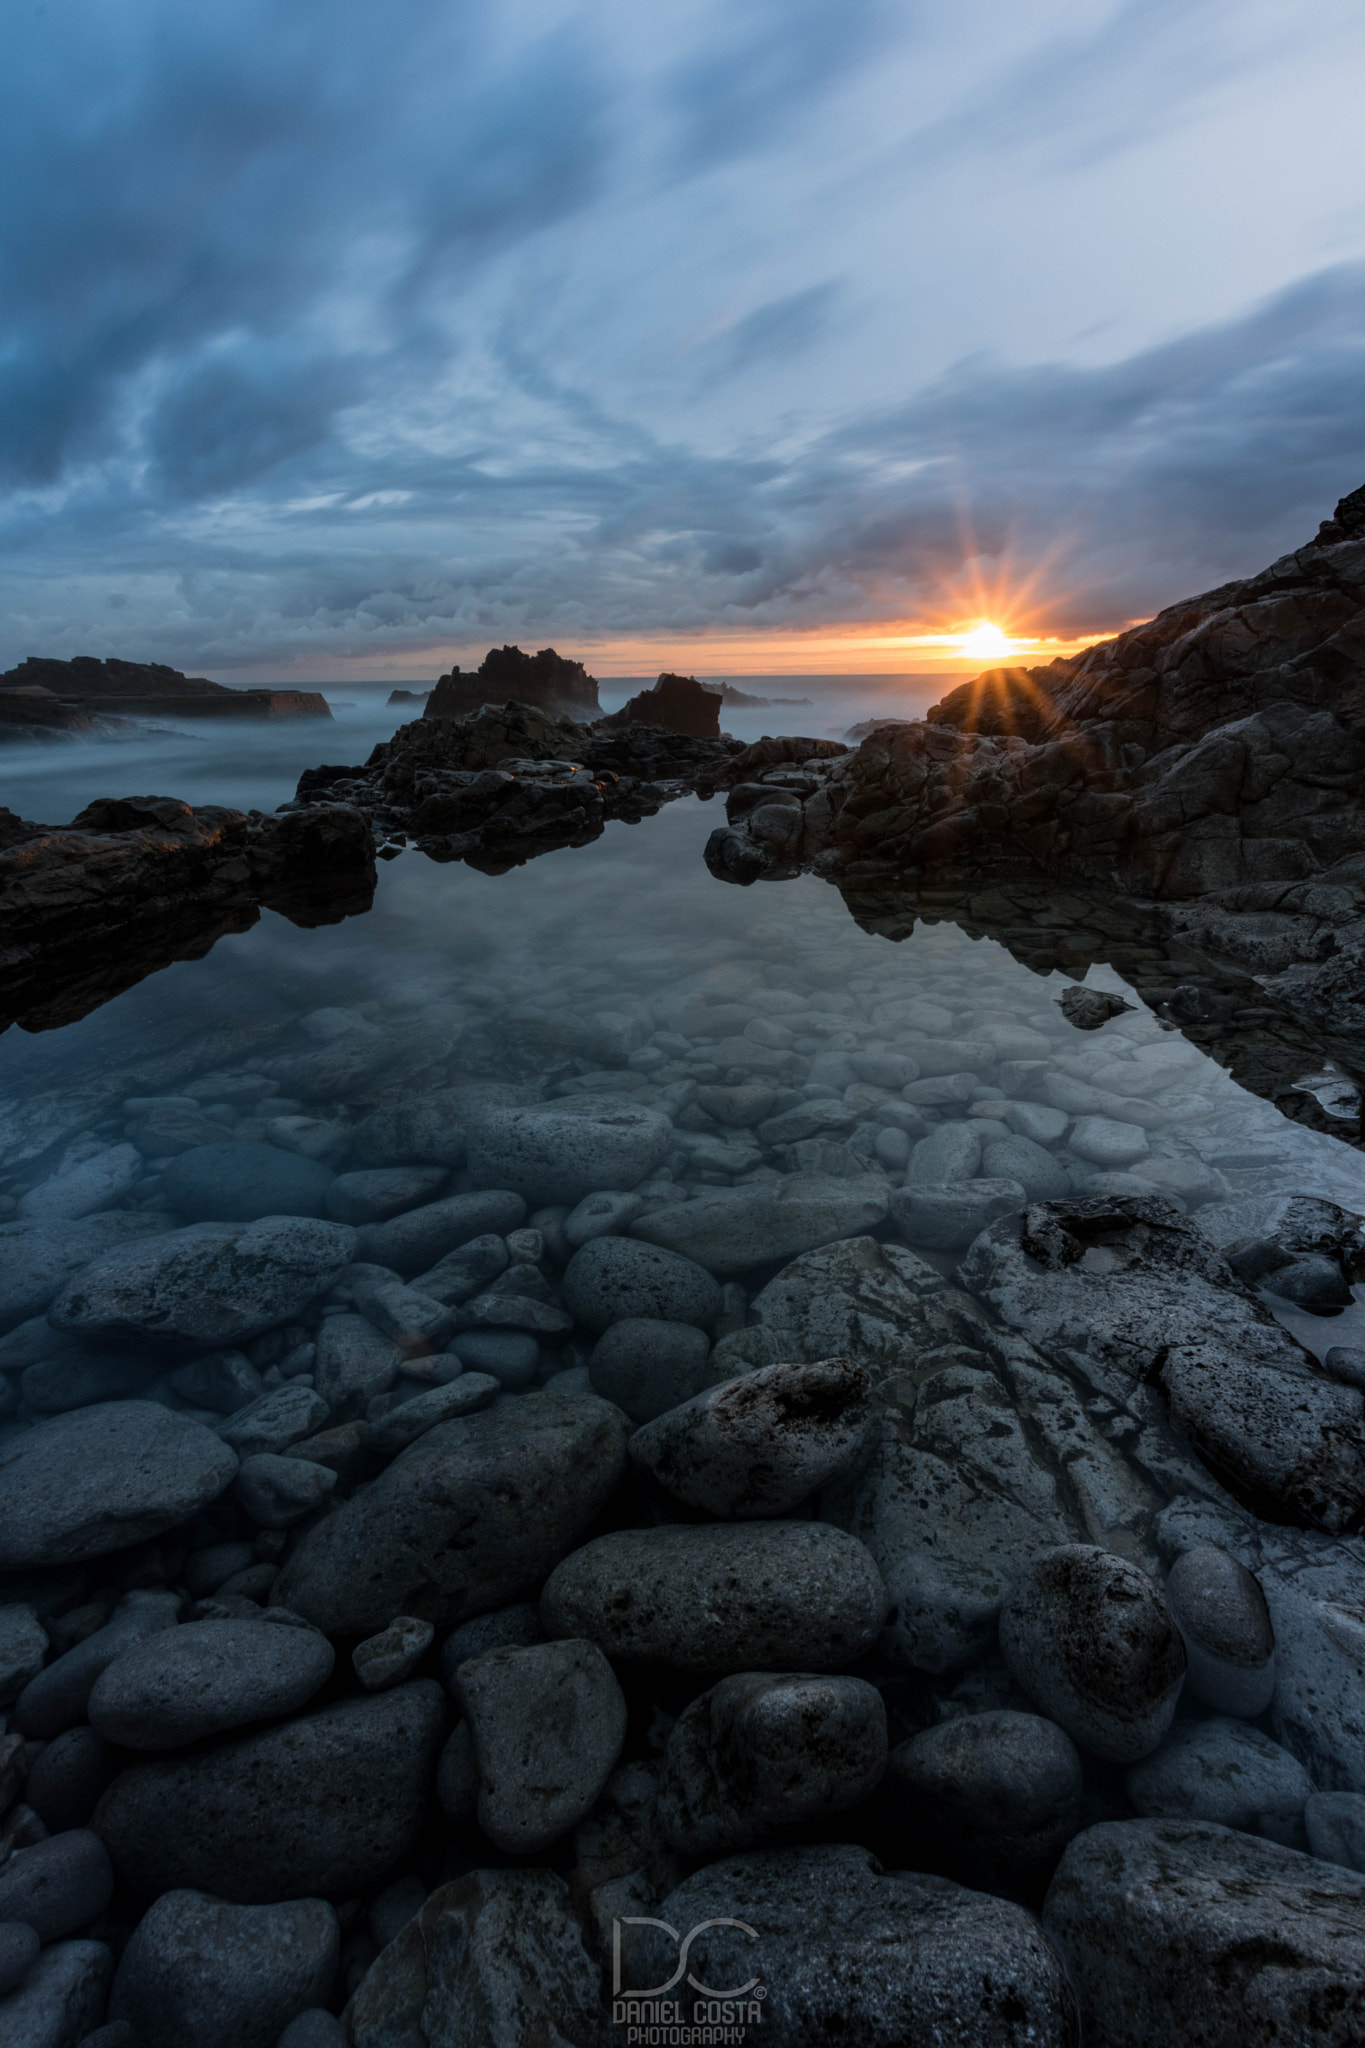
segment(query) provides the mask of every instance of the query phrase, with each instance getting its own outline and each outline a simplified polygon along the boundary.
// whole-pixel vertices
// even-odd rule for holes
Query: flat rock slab
[[[598,1538],[564,1560],[550,1575],[541,1600],[542,1619],[550,1636],[594,1640],[613,1660],[660,1660],[685,1671],[837,1670],[857,1660],[875,1641],[887,1604],[881,1577],[868,1550],[843,1532],[815,1522],[775,1522],[625,1529]]]
[[[114,1780],[91,1822],[106,1843],[120,1879],[144,1897],[186,1887],[248,1905],[371,1889],[386,1881],[412,1853],[428,1813],[434,1768],[447,1720],[443,1689],[433,1680],[415,1680],[382,1694],[352,1699],[184,1758],[133,1765]]]
[[[528,1596],[590,1525],[612,1494],[626,1465],[627,1420],[613,1405],[593,1397],[571,1400],[536,1393],[505,1407],[434,1427],[392,1462],[378,1480],[307,1533],[275,1582],[271,1597],[333,1634],[367,1635],[404,1613],[445,1627]]]
[[[1066,1960],[1087,2034],[1113,2048],[1151,2048],[1152,2043],[1198,2044],[1198,2048],[1282,2048],[1285,2043],[1312,2043],[1314,2048],[1355,2048],[1365,2036],[1365,1877],[1250,1835],[1210,1823],[1170,1820],[1106,1822],[1077,1837],[1067,1849],[1047,1894],[1043,1923]]]
[[[13,1567],[51,1565],[100,1556],[157,1535],[184,1521],[223,1492],[235,1476],[239,1464],[234,1451],[203,1425],[154,1403],[128,1400],[97,1404],[44,1420],[0,1443],[0,1566]]]

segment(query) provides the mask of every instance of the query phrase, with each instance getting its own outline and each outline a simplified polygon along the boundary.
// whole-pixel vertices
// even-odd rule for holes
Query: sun
[[[1006,655],[1013,651],[1013,643],[1000,627],[990,622],[982,621],[960,639],[961,653],[984,659]]]

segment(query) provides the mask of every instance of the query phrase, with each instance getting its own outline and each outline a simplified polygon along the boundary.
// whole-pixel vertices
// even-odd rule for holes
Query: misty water
[[[722,1070],[699,1042],[686,1054],[647,1028],[691,989],[755,1004],[755,1016],[800,999],[787,1031],[799,1087],[811,1095],[839,1093],[831,1082],[800,1080],[819,1055],[897,1043],[897,1028],[877,1020],[893,1002],[926,1002],[943,1013],[942,1035],[968,1042],[1015,1025],[1044,1035],[1059,1070],[1160,1111],[1128,1173],[1197,1209],[1290,1188],[1365,1210],[1365,1162],[1350,1146],[1286,1120],[1155,1017],[1112,969],[1092,968],[1089,981],[1125,994],[1134,1009],[1093,1033],[1073,1029],[1057,1006],[1064,976],[1039,977],[991,939],[971,940],[950,923],[921,924],[900,944],[859,930],[832,887],[812,876],[742,889],[713,880],[701,858],[707,835],[724,817],[723,800],[683,799],[637,826],[613,822],[591,845],[554,851],[499,876],[432,862],[414,849],[382,865],[371,912],[305,931],[266,910],[250,930],[221,939],[205,958],[173,964],[66,1028],[31,1035],[16,1026],[0,1042],[0,1190],[18,1198],[57,1165],[50,1134],[68,1130],[74,1147],[123,1135],[122,1098],[181,1093],[196,1080],[185,1050],[232,1018],[269,1017],[274,1028],[325,1007],[351,1008],[382,1027],[429,1029],[452,1071],[515,1078],[550,1072],[553,1091],[617,1092],[648,1103],[669,1083],[741,1078],[732,1041]],[[388,707],[384,690],[328,686],[333,720],[145,727],[120,737],[8,749],[0,766],[0,799],[19,814],[62,823],[97,795],[148,793],[269,811],[292,795],[299,772],[322,761],[357,762],[418,707]],[[741,686],[810,704],[727,712],[722,723],[742,739],[784,729],[838,737],[860,718],[919,715],[940,688],[921,679],[790,677]],[[574,1052],[549,1018],[634,1011],[645,1020],[643,1041],[611,1062]],[[854,1134],[874,1167],[898,1178],[905,1148],[887,1136],[886,1090],[862,1085]],[[1365,1309],[1325,1319],[1272,1304],[1311,1349],[1365,1340]],[[929,1118],[983,1119],[1001,1088],[988,1065],[971,1100],[931,1109]],[[773,1170],[737,1146],[701,1168],[703,1185]],[[757,1049],[749,1077],[784,1079],[779,1061]],[[1059,1152],[1077,1187],[1103,1168]],[[130,1200],[156,1201],[156,1161]],[[609,709],[634,686],[626,681],[602,691]],[[239,1118],[245,1136],[260,1136],[260,1119]],[[234,1114],[218,1109],[229,1137]]]

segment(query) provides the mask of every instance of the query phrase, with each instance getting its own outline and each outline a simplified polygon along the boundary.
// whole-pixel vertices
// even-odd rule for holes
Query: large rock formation
[[[330,717],[330,710],[322,693],[265,689],[234,690],[200,677],[190,677],[164,664],[131,662],[111,657],[105,661],[83,656],[69,661],[34,656],[0,676],[0,737],[24,736],[25,731],[88,730],[97,714],[158,714],[174,716]]]
[[[701,684],[693,677],[664,671],[650,689],[636,693],[620,710],[603,721],[608,726],[640,724],[700,738],[719,737],[722,693]]]
[[[530,656],[513,644],[490,650],[475,672],[462,672],[458,665],[439,679],[426,704],[423,717],[436,720],[464,719],[477,713],[484,705],[515,701],[556,717],[589,718],[601,715],[596,679],[587,673],[582,663],[560,656],[554,648],[546,648]]]

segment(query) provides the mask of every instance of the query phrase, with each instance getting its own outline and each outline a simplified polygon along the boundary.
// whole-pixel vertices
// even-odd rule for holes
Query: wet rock
[[[9,1707],[42,1668],[49,1643],[48,1635],[39,1622],[32,1606],[24,1603],[0,1607],[0,1709]]]
[[[0,2037],[12,2048],[71,2048],[86,2041],[99,2025],[112,1966],[111,1952],[104,1943],[88,1939],[55,1943],[44,1951],[21,1987],[0,2002]]]
[[[356,1226],[383,1222],[398,1214],[432,1201],[448,1178],[445,1168],[415,1166],[361,1170],[337,1175],[326,1189],[324,1199],[325,1212],[335,1221]]]
[[[241,1226],[224,1223],[197,1224],[95,1260],[64,1288],[48,1312],[54,1328],[105,1339],[148,1335],[211,1348],[233,1345],[290,1320],[327,1286],[354,1254],[357,1235],[345,1226],[313,1219],[269,1217]]]
[[[271,1596],[332,1633],[363,1635],[383,1627],[398,1614],[411,1614],[442,1627],[529,1594],[592,1522],[610,1497],[624,1469],[627,1423],[616,1408],[591,1398],[570,1402],[535,1393],[505,1407],[437,1426],[401,1454],[374,1483],[309,1531],[286,1563]]]
[[[296,1712],[328,1680],[336,1657],[326,1637],[311,1629],[250,1620],[206,1620],[158,1633],[124,1650],[97,1678],[87,1703],[91,1725],[109,1740],[127,1748],[153,1750],[179,1747],[240,1726]]]
[[[1005,1139],[989,1142],[983,1145],[981,1170],[983,1177],[1011,1180],[1022,1185],[1029,1202],[1054,1199],[1066,1199],[1073,1191],[1065,1168],[1055,1156],[1026,1136],[1015,1135]]]
[[[1157,1382],[1167,1395],[1172,1420],[1222,1481],[1259,1511],[1336,1532],[1354,1529],[1365,1517],[1365,1396],[1329,1381],[1257,1298],[1238,1284],[1210,1239],[1168,1202],[1155,1196],[1094,1197],[1029,1208],[1020,1231],[1005,1221],[978,1237],[959,1270],[963,1283],[1042,1349],[1055,1346],[1083,1359],[1089,1374],[1121,1397],[1143,1383]]]
[[[583,1637],[596,1642],[613,1660],[660,1660],[686,1671],[719,1672],[754,1669],[828,1671],[851,1664],[869,1648],[882,1624],[886,1602],[880,1574],[866,1549],[843,1532],[814,1523],[768,1522],[626,1529],[602,1536],[570,1555],[550,1574],[541,1599],[541,1618],[551,1637]]]
[[[114,1207],[127,1194],[143,1171],[141,1155],[133,1145],[125,1144],[72,1146],[54,1173],[20,1197],[19,1212],[24,1221],[73,1221]]]
[[[1230,1554],[1208,1544],[1186,1550],[1172,1567],[1166,1583],[1166,1599],[1182,1635],[1187,1655],[1187,1690],[1206,1705],[1222,1713],[1256,1717],[1269,1706],[1275,1684],[1274,1635],[1263,1591],[1254,1576]]]
[[[45,1744],[31,1764],[24,1787],[24,1799],[52,1835],[86,1827],[113,1770],[105,1740],[88,1726],[72,1727]]]
[[[143,1349],[114,1352],[77,1345],[25,1369],[20,1384],[23,1400],[39,1414],[65,1413],[73,1409],[132,1396],[156,1376],[160,1362]]]
[[[452,1351],[471,1378],[492,1377],[505,1390],[520,1392],[528,1390],[539,1373],[541,1353],[539,1343],[533,1333],[504,1329],[481,1329],[460,1332],[452,1341]]]
[[[838,1178],[818,1173],[794,1173],[774,1180],[726,1189],[703,1189],[691,1201],[651,1209],[631,1226],[632,1236],[681,1254],[722,1278],[794,1256],[819,1246],[871,1230],[887,1216],[889,1187],[880,1174]]]
[[[334,1410],[361,1405],[392,1388],[404,1356],[399,1346],[363,1316],[344,1313],[325,1316],[318,1333],[313,1372],[316,1394]]]
[[[750,1985],[758,1975],[767,1990],[760,2007],[766,2048],[808,2048],[815,2042],[845,2040],[882,2048],[923,2040],[967,2048],[1077,2048],[1074,2002],[1058,1960],[1032,1918],[1019,1907],[926,1875],[883,1871],[867,1850],[842,1844],[760,1851],[715,1863],[686,1880],[663,1900],[657,1915],[671,1927],[704,1929],[690,1943],[688,1966],[699,1983],[719,1988]],[[664,1983],[677,1963],[672,1941],[646,1929],[637,1982]]]
[[[93,1825],[107,1844],[120,1880],[147,1897],[177,1888],[206,1889],[211,1882],[220,1897],[247,1904],[366,1890],[383,1882],[411,1856],[425,1820],[435,1760],[445,1733],[443,1690],[431,1680],[417,1680],[373,1697],[350,1699],[183,1758],[135,1764],[114,1781],[98,1807]]]
[[[491,1234],[504,1235],[524,1222],[527,1209],[521,1194],[491,1186],[477,1192],[452,1196],[405,1212],[385,1222],[362,1225],[357,1232],[355,1257],[365,1262],[390,1269],[404,1276],[424,1272],[475,1240]]]
[[[433,1267],[415,1277],[412,1283],[416,1291],[448,1306],[460,1303],[479,1293],[509,1265],[509,1255],[505,1238],[492,1233],[485,1233],[447,1254]]]
[[[363,1687],[371,1693],[384,1690],[407,1679],[422,1659],[434,1638],[434,1629],[432,1623],[401,1614],[387,1628],[358,1645],[352,1654],[352,1664]]]
[[[450,1381],[412,1396],[368,1424],[365,1441],[368,1449],[386,1458],[391,1458],[437,1425],[489,1406],[502,1389],[503,1381],[490,1374],[468,1371]]]
[[[1106,1170],[1122,1171],[1147,1155],[1148,1145],[1145,1131],[1136,1125],[1097,1115],[1082,1115],[1077,1118],[1068,1140],[1070,1149],[1080,1157]]]
[[[914,1145],[906,1175],[906,1187],[938,1185],[944,1183],[974,1181],[981,1176],[982,1138],[974,1122],[962,1120],[942,1123]]]
[[[1078,1029],[1089,1031],[1097,1029],[1117,1015],[1132,1011],[1133,1006],[1117,995],[1102,989],[1073,985],[1065,990],[1056,1000],[1068,1022]]]
[[[911,1737],[892,1752],[881,1797],[893,1827],[897,1860],[934,1869],[983,1889],[1032,1889],[1050,1873],[1067,1842],[1081,1829],[1084,1811],[1084,1785],[1081,1758],[1067,1734],[1053,1721],[1009,1709],[960,1715]]]
[[[970,1178],[907,1184],[891,1194],[890,1208],[893,1221],[909,1244],[937,1250],[963,1250],[995,1220],[1019,1213],[1028,1199],[1023,1183],[1015,1177]],[[1005,1147],[987,1147],[992,1153]]]
[[[8,1332],[42,1314],[72,1276],[119,1246],[131,1248],[138,1243],[164,1234],[164,1220],[124,1210],[73,1221],[26,1221],[0,1224],[0,1332]]]
[[[37,1932],[26,1922],[11,1919],[0,1923],[0,1998],[22,1985],[39,1956],[41,1944]]]
[[[493,1649],[459,1665],[453,1687],[471,1733],[479,1780],[478,1815],[480,1826],[499,1849],[516,1854],[534,1854],[562,1836],[589,1811],[616,1763],[626,1734],[627,1704],[608,1662],[594,1642],[578,1640]]]
[[[1072,1841],[1049,1888],[1042,1919],[1065,1959],[1085,2030],[1113,2048],[1148,2048],[1157,2041],[1208,2043],[1210,2048],[1267,2048],[1298,2039],[1325,2048],[1352,2048],[1365,2014],[1365,1879],[1268,1841],[1207,1823],[1169,1819],[1101,1823]]]
[[[710,1328],[720,1310],[720,1288],[704,1266],[687,1257],[632,1238],[602,1235],[583,1245],[568,1263],[563,1280],[564,1301],[576,1319],[599,1334],[620,1320],[652,1319]]]
[[[1354,1300],[1352,1289],[1336,1262],[1322,1254],[1303,1254],[1268,1273],[1260,1283],[1267,1291],[1315,1314],[1332,1314],[1351,1306]]]
[[[1178,1725],[1155,1752],[1128,1770],[1124,1781],[1130,1802],[1142,1816],[1202,1820],[1260,1835],[1294,1849],[1308,1847],[1303,1818],[1305,1802],[1314,1788],[1301,1763],[1259,1730],[1235,1719],[1217,1715],[1205,1720]]]
[[[429,2042],[467,2040],[484,2048],[522,2048],[543,2041],[546,2048],[601,2048],[604,2019],[604,1995],[600,1970],[588,1952],[563,1879],[546,1870],[482,1870],[436,1889],[417,1915],[372,1966],[347,2007],[346,2021],[354,2048],[428,2048]]]
[[[360,1166],[386,1168],[402,1164],[423,1162],[447,1168],[460,1167],[466,1155],[465,1130],[470,1117],[485,1107],[517,1101],[517,1090],[497,1083],[481,1083],[477,1087],[459,1086],[404,1097],[403,1101],[372,1113],[355,1130],[351,1152]]]
[[[1028,1101],[1009,1101],[1000,1110],[1001,1119],[1015,1132],[1041,1146],[1053,1145],[1062,1138],[1071,1122],[1067,1113],[1044,1104]]]
[[[163,1172],[162,1189],[166,1206],[190,1221],[250,1222],[264,1216],[322,1216],[332,1175],[329,1169],[313,1160],[262,1142],[225,1142],[190,1147],[169,1161]]]
[[[621,1234],[644,1209],[645,1203],[638,1195],[617,1191],[605,1190],[585,1196],[563,1219],[563,1233],[568,1244],[576,1250],[596,1237]]]
[[[104,1843],[88,1828],[64,1832],[14,1852],[0,1870],[0,1921],[22,1921],[35,1929],[43,1945],[75,1935],[107,1907],[113,1893],[113,1873]]]
[[[462,1662],[496,1648],[529,1646],[546,1640],[536,1603],[528,1601],[513,1604],[493,1612],[480,1615],[452,1630],[441,1649],[441,1674],[448,1687],[453,1687],[455,1674]]]
[[[961,1335],[960,1311],[977,1318],[976,1305],[948,1288],[941,1274],[912,1250],[861,1235],[813,1250],[792,1261],[758,1292],[750,1306],[754,1324],[717,1344],[716,1363],[733,1361],[733,1370],[798,1359],[810,1362],[833,1356],[852,1356],[877,1376],[915,1354]]]
[[[257,2048],[275,2048],[282,2029],[301,2012],[329,1997],[340,1959],[340,1934],[335,1912],[321,1899],[299,1899],[272,1905],[238,1905],[196,1890],[173,1890],[160,1897],[138,1924],[120,1962],[110,1998],[110,2016],[132,2024],[141,2048]]]
[[[634,1421],[646,1421],[688,1400],[714,1378],[710,1363],[711,1348],[705,1333],[690,1323],[632,1317],[616,1322],[597,1340],[588,1364],[592,1390],[617,1405]]]
[[[157,1535],[190,1517],[228,1487],[237,1470],[236,1454],[203,1425],[153,1403],[129,1400],[86,1407],[41,1422],[0,1442],[0,1564],[9,1567],[49,1565],[100,1556]]]
[[[1331,1376],[1346,1385],[1365,1390],[1365,1350],[1352,1347],[1332,1347],[1327,1351],[1323,1360],[1324,1367]]]
[[[259,1452],[246,1458],[238,1471],[235,1491],[251,1518],[264,1529],[288,1528],[322,1505],[336,1484],[337,1473],[314,1461]]]
[[[777,1675],[747,1672],[727,1677],[687,1707],[669,1736],[659,1803],[659,1821],[669,1843],[689,1859],[700,1860],[782,1841],[794,1831],[859,1804],[875,1790],[887,1765],[886,1713],[879,1691],[863,1680],[845,1676]]]
[[[261,1374],[241,1351],[224,1351],[207,1355],[169,1374],[169,1382],[174,1392],[194,1407],[213,1409],[224,1414],[234,1414],[264,1392]]]
[[[1044,1714],[1059,1724],[1079,1746],[1114,1762],[1133,1762],[1155,1751],[1171,1724],[1186,1669],[1182,1637],[1157,1586],[1134,1564],[1091,1545],[1062,1545],[1035,1558],[1013,1579],[999,1617],[1000,1648],[1016,1680]]]
[[[325,1399],[312,1387],[289,1382],[262,1395],[217,1426],[217,1435],[245,1460],[263,1453],[279,1454],[294,1443],[317,1432],[325,1425],[331,1412]]]
[[[49,1739],[84,1719],[90,1691],[101,1672],[131,1645],[145,1637],[177,1626],[182,1597],[170,1592],[136,1590],[126,1594],[107,1623],[52,1662],[25,1687],[15,1707],[16,1725],[30,1738]]]
[[[655,1111],[626,1104],[592,1103],[490,1110],[472,1126],[469,1136],[469,1169],[477,1182],[512,1188],[538,1204],[575,1203],[597,1190],[631,1189],[664,1160],[674,1140],[669,1119]]]
[[[1320,1860],[1365,1873],[1365,1795],[1349,1792],[1312,1792],[1305,1803],[1303,1816],[1311,1854]]]
[[[629,1451],[680,1501],[720,1517],[743,1519],[787,1514],[840,1470],[856,1454],[865,1431],[870,1374],[853,1360],[835,1358],[809,1363],[782,1363],[766,1367],[707,1391],[657,1417],[633,1435]]]

